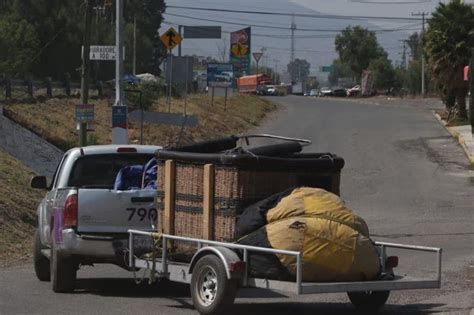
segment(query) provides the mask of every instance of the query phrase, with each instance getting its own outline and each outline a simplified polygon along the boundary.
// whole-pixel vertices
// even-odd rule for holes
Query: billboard
[[[208,86],[215,86],[226,87],[232,86],[234,75],[233,65],[229,63],[207,63],[207,82]]]
[[[234,73],[236,77],[250,74],[251,66],[251,28],[250,27],[231,33],[231,39],[230,60],[234,67]]]
[[[183,26],[183,32],[184,38],[189,39],[220,39],[221,37],[221,26]]]

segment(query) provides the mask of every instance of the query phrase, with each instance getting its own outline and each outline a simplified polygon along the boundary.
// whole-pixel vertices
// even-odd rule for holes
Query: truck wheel
[[[350,300],[355,307],[360,310],[369,311],[375,311],[381,308],[386,302],[389,296],[390,291],[368,291],[364,292],[348,292],[348,296]]]
[[[41,252],[42,249],[48,249],[41,244],[39,230],[37,229],[35,233],[35,236],[33,250],[33,258],[35,274],[40,281],[50,281],[50,262],[48,258],[44,256]]]
[[[232,305],[236,295],[238,284],[236,280],[227,279],[225,267],[222,262],[217,256],[211,255],[207,255],[198,260],[194,268],[191,281],[191,294],[194,306],[200,314],[221,314]]]
[[[50,263],[50,267],[52,287],[53,291],[57,293],[63,293],[72,292],[74,289],[76,278],[77,269],[78,265],[77,264],[72,257],[61,257],[56,248],[55,242],[53,238],[52,243]]]

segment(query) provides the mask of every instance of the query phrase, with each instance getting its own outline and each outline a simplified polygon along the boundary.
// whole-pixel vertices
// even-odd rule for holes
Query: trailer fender
[[[245,265],[236,253],[232,250],[228,248],[222,247],[207,246],[200,249],[193,257],[191,261],[189,269],[189,273],[192,274],[194,267],[199,259],[207,255],[215,255],[221,260],[225,267],[227,276],[228,279],[232,279],[241,278],[245,269]]]

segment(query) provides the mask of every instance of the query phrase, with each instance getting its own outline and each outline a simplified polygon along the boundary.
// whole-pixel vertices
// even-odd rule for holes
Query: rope
[[[162,233],[156,232],[155,233],[151,233],[151,237],[153,240],[153,245],[152,258],[151,256],[152,261],[152,265],[150,273],[149,284],[155,283],[156,279],[156,263],[157,253],[160,246],[162,235]]]

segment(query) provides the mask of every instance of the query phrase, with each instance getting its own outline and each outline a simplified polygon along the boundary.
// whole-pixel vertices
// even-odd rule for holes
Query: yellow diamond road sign
[[[171,27],[163,34],[160,38],[166,48],[171,50],[172,49],[178,45],[182,40],[182,38],[175,29]]]

